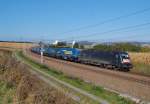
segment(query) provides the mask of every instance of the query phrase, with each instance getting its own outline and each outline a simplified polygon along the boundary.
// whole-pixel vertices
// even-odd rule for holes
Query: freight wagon
[[[43,51],[44,55],[46,55],[47,56],[56,58],[57,56],[56,57],[58,49],[57,48],[53,48],[47,47],[45,48],[44,49],[44,53]]]
[[[57,58],[63,59],[66,60],[75,61],[76,62],[78,58],[79,54],[80,51],[78,49],[74,48],[61,48],[57,49],[57,55],[56,53]]]
[[[131,63],[130,58],[127,52],[120,52],[102,51],[95,50],[91,49],[87,50],[81,50],[74,48],[58,48],[46,47],[42,49],[43,48],[37,47],[33,47],[31,50],[32,52],[40,54],[41,50],[43,51],[43,54],[47,56],[56,58],[66,60],[87,64],[95,65],[97,66],[109,68],[114,69],[119,69],[125,71],[127,71],[132,68],[132,64]]]
[[[45,56],[54,57],[55,58],[67,60],[76,62],[78,59],[78,58],[80,51],[78,49],[72,48],[58,48],[46,47],[42,48],[38,47],[33,47],[31,50],[32,52],[40,54],[40,53],[43,48],[43,53]]]
[[[40,54],[41,50],[41,48],[39,47],[32,47],[31,51],[35,53],[36,53]]]

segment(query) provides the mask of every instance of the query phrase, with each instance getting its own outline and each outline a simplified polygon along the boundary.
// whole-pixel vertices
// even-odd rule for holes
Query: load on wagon
[[[72,61],[77,61],[79,54],[80,51],[78,49],[74,48],[59,48],[57,52],[57,56],[56,54],[57,58],[59,58]]]
[[[33,47],[31,50],[32,52],[40,54],[41,50],[43,49],[44,56],[45,55],[51,57],[52,57],[65,60],[76,62],[88,64],[104,67],[114,69],[119,69],[124,71],[128,71],[133,67],[131,63],[130,58],[127,52],[115,51],[103,51],[91,49],[85,50],[81,50],[74,48],[60,48],[46,47],[42,48],[38,47]]]

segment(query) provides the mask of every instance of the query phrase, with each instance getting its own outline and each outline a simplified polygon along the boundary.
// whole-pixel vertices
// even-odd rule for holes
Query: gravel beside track
[[[61,71],[66,74],[72,76],[80,78],[88,82],[90,82],[115,91],[128,96],[128,95],[141,100],[150,101],[150,77],[133,74],[127,72],[123,72],[117,71],[108,70],[101,68],[93,66],[70,62],[62,60],[54,59],[55,58],[44,57],[44,64],[45,64],[52,68],[56,70]],[[40,55],[35,54],[31,52],[28,50],[26,53],[26,54],[36,61],[40,62]]]

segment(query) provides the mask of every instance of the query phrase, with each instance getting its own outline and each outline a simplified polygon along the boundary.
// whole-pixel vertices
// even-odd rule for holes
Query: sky
[[[115,18],[133,13],[150,7],[150,0],[0,0],[0,40],[7,41],[52,41],[56,40],[65,41],[73,41],[71,40],[80,41],[86,40],[91,41],[103,41],[107,42],[118,41],[135,41],[150,42],[150,24],[146,23],[150,23],[150,8],[148,11],[116,20],[115,21],[111,21],[101,24],[103,22]],[[135,28],[124,29],[117,31],[111,31],[113,30],[117,30],[121,28],[130,27],[135,27]],[[137,27],[136,26],[141,24],[147,24]],[[100,25],[94,25],[98,24]]]

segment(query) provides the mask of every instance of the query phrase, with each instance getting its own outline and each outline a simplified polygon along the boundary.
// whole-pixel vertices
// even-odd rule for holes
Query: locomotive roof
[[[127,52],[123,51],[108,51],[102,50],[90,49],[81,50],[84,52],[104,52],[108,53],[121,54],[129,54]]]

